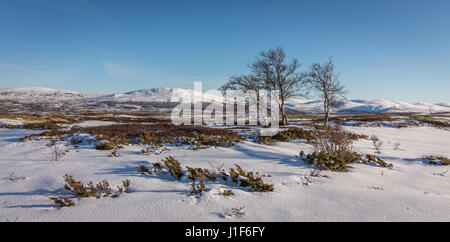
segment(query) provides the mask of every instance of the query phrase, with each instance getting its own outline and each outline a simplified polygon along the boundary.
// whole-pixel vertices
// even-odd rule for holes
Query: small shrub
[[[244,171],[239,165],[235,164],[236,168],[236,170],[232,168],[230,168],[230,176],[233,182],[240,184],[238,185],[244,187],[249,187],[249,191],[254,192],[270,192],[274,190],[274,185],[265,183],[258,173]]]
[[[75,180],[72,176],[66,174],[64,177],[66,183],[64,186],[65,189],[73,193],[74,196],[79,197],[85,197],[94,196],[94,198],[97,194],[97,192],[89,192],[85,186],[79,181]]]
[[[352,145],[354,138],[352,134],[343,130],[340,125],[336,125],[335,127],[330,127],[322,132],[318,132],[309,137],[309,141],[314,147],[315,151],[304,158],[302,158],[307,164],[314,165],[315,173],[325,170],[340,172],[347,169],[347,165],[361,159],[361,155],[353,151]]]
[[[112,150],[116,147],[115,146],[113,143],[106,141],[105,141],[95,144],[95,149],[100,150]]]
[[[299,157],[303,157],[307,155],[306,154],[302,149],[299,154]]]
[[[450,158],[443,156],[425,156],[424,158],[428,160],[430,164],[441,165],[446,166],[450,165]]]
[[[311,170],[309,176],[315,177],[319,177],[322,172],[324,169],[323,167],[317,164],[314,164],[314,169]]]
[[[223,196],[227,196],[227,197],[232,195],[232,190],[224,190],[222,194]]]
[[[308,138],[312,133],[314,131],[310,131],[299,128],[290,128],[288,129],[283,131],[279,131],[278,133],[273,136],[261,136],[261,134],[258,138],[258,143],[263,144],[273,144],[280,141],[283,142],[288,142],[292,140],[308,139]]]
[[[302,176],[303,180],[302,184],[305,186],[307,186],[311,183],[312,183],[311,179],[307,176],[303,176],[303,178]]]
[[[378,136],[374,135],[372,135],[371,138],[370,138],[375,149],[378,154],[381,153],[381,148],[384,143],[384,142],[381,141]]]
[[[148,155],[152,154],[153,150],[150,148],[148,148],[144,149],[144,147],[141,151],[144,155]]]
[[[291,138],[287,132],[285,131],[283,132],[279,132],[273,136],[272,135],[272,139],[277,140],[275,141],[288,142],[292,139]]]
[[[209,162],[209,164],[211,168],[212,172],[216,173],[217,174],[223,173],[225,172],[223,168],[224,166],[223,162],[222,164],[218,164],[211,162]]]
[[[99,192],[103,191],[104,193],[103,197],[108,197],[112,194],[109,182],[106,180],[102,180],[104,181],[99,182],[96,187],[97,187],[97,188]]]
[[[237,208],[233,208],[224,210],[223,215],[227,217],[240,217],[245,215],[245,212],[243,210],[246,208],[244,207],[239,207]]]
[[[21,181],[26,179],[26,177],[17,175],[14,173],[9,173],[9,177],[7,179],[12,182]]]
[[[119,147],[115,146],[112,153],[108,156],[111,157],[120,157],[120,153],[118,152],[118,148]]]
[[[309,142],[313,145],[315,152],[322,153],[326,153],[331,155],[335,157],[339,157],[350,163],[354,156],[352,144],[354,140],[351,133],[344,131],[340,125],[337,125],[329,128],[322,132],[318,132],[313,135],[309,137]]]
[[[193,179],[192,182],[191,186],[192,188],[190,192],[192,194],[198,194],[204,192],[206,188],[205,183],[205,178],[198,170],[194,170],[195,174],[195,177],[197,177],[199,181],[199,185],[196,185],[195,181],[197,180]]]
[[[50,156],[49,161],[53,162],[60,161],[63,157],[68,152],[67,150],[63,150],[58,146],[48,146],[50,145],[46,146],[51,150],[51,152]]]
[[[118,194],[113,191],[110,187],[110,183],[106,180],[104,180],[95,185],[91,180],[86,186],[80,181],[75,180],[72,176],[66,174],[64,177],[66,183],[64,187],[67,190],[71,192],[73,196],[78,197],[84,198],[89,197],[93,197],[100,198],[101,196],[106,197],[117,197]],[[123,189],[119,189],[119,192],[127,191],[130,185],[130,181],[126,179],[123,183]]]
[[[198,172],[200,174],[209,180],[211,181],[215,181],[217,180],[217,176],[216,172],[208,169],[197,168],[193,168],[188,166],[185,167],[188,169],[188,179],[194,180],[194,179],[198,178],[197,175]]]
[[[138,168],[138,173],[144,175],[150,174],[152,173],[149,168],[144,165],[139,165]]]
[[[158,162],[154,163],[152,163],[154,171],[156,172],[160,171],[158,172],[164,172],[163,169],[162,164]]]
[[[55,202],[55,204],[59,206],[60,207],[70,207],[75,205],[75,204],[71,199],[65,198],[50,197],[49,199]]]
[[[374,155],[368,154],[366,156],[367,160],[369,163],[372,162],[382,167],[393,168],[393,164],[392,163],[388,163],[386,162],[382,159]]]
[[[312,153],[307,155],[306,160],[305,158],[306,163],[311,165],[312,164],[316,170],[342,171],[346,170],[348,162],[346,162],[343,158],[335,156],[331,154],[324,152],[314,152]]]
[[[201,170],[203,175],[209,180],[211,181],[215,181],[217,180],[217,176],[216,172],[213,171],[208,169],[203,169]]]
[[[274,144],[276,141],[271,138],[273,137],[267,136],[259,136],[258,139],[258,143],[261,144],[268,144],[266,145]]]
[[[130,192],[129,191],[129,188],[131,184],[131,181],[129,180],[123,180],[122,183],[123,187],[123,191],[126,193]]]
[[[229,171],[229,175],[232,180],[234,183],[238,183],[239,174],[234,168],[230,168]]]
[[[179,161],[174,158],[175,157],[170,156],[168,157],[166,157],[163,161],[165,165],[168,169],[171,176],[178,180],[179,180],[182,178],[183,174],[181,166]]]

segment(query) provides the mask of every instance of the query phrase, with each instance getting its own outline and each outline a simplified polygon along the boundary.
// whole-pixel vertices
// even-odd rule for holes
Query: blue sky
[[[156,1],[20,0],[0,0],[0,88],[28,86],[39,86],[85,92],[121,92],[154,87],[168,87],[193,88],[193,81],[203,81],[205,89],[219,88],[231,75],[248,73],[247,66],[261,50],[282,46],[291,58],[298,58],[304,71],[312,62],[324,62],[332,55],[342,81],[349,89],[348,99],[382,99],[413,101],[450,102],[450,0],[357,0],[237,1],[233,0],[185,1]]]

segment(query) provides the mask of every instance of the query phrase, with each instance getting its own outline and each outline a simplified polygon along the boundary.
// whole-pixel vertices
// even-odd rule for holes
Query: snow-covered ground
[[[117,124],[117,122],[105,121],[90,120],[88,121],[84,121],[80,123],[77,123],[76,126],[83,127],[91,127],[102,126],[106,126],[110,125]],[[72,124],[71,126],[73,126]]]
[[[352,164],[349,172],[337,173],[325,172],[326,177],[308,177],[310,168],[296,157],[300,150],[311,151],[311,146],[302,142],[279,143],[269,146],[246,142],[239,143],[230,148],[213,147],[208,149],[192,150],[187,147],[172,147],[158,155],[143,155],[140,151],[143,146],[128,146],[119,150],[122,156],[117,158],[107,157],[111,152],[95,150],[92,145],[66,146],[68,141],[57,143],[70,151],[60,162],[49,162],[50,151],[44,140],[20,143],[18,139],[33,132],[17,129],[0,129],[0,221],[450,221],[450,174],[445,172],[449,167],[428,165],[422,159],[423,155],[437,154],[450,156],[450,132],[430,127],[397,128],[346,127],[352,131],[369,135],[376,134],[384,141],[380,156],[395,165],[393,169],[382,168],[363,164]],[[200,196],[190,195],[190,182],[186,179],[176,181],[168,176],[144,176],[137,173],[137,166],[159,161],[170,155],[179,160],[183,166],[211,168],[210,164],[217,165],[224,164],[224,169],[239,164],[246,170],[259,171],[265,181],[275,185],[275,192],[261,193],[252,193],[230,184],[206,182],[207,190]],[[91,198],[76,200],[75,207],[57,208],[48,197],[68,194],[63,188],[65,173],[86,183],[91,180],[97,182],[106,179],[115,187],[125,179],[131,180],[131,191],[116,198]],[[370,140],[362,140],[354,143],[355,149],[363,153],[374,153]],[[245,215],[231,218],[223,215],[225,209],[243,207]],[[12,173],[27,178],[14,181],[8,179]],[[227,189],[232,189],[232,197],[226,197],[221,194]],[[394,150],[393,145],[400,142],[399,150]]]

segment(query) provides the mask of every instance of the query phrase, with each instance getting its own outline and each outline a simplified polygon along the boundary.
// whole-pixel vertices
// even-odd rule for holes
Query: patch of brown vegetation
[[[166,143],[172,143],[179,142],[186,144],[196,145],[196,147],[213,145],[214,146],[230,146],[241,140],[240,136],[236,133],[228,129],[210,128],[200,126],[184,125],[177,126],[169,123],[158,123],[154,124],[118,124],[105,126],[85,127],[75,127],[70,130],[55,130],[45,131],[39,134],[34,134],[21,138],[22,142],[36,138],[43,137],[47,138],[52,137],[59,138],[62,136],[72,135],[76,133],[84,133],[96,136],[97,140],[102,142],[96,144],[96,148],[108,150],[114,149],[114,145],[123,144],[146,144],[158,147]]]
[[[430,164],[439,165],[447,166],[450,165],[450,158],[443,156],[424,156],[424,158],[428,160]]]

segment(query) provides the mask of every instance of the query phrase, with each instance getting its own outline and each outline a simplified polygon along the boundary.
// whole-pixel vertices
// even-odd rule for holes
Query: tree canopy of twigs
[[[234,76],[224,85],[221,88],[222,91],[229,90],[238,90],[243,91],[254,90],[259,96],[259,90],[266,90],[268,91],[275,90],[279,92],[279,98],[278,102],[281,113],[281,124],[284,125],[289,124],[285,110],[285,104],[288,99],[302,95],[306,84],[306,74],[297,72],[297,71],[300,66],[297,59],[293,59],[290,63],[286,59],[286,52],[280,47],[277,48],[266,51],[262,51],[253,63],[249,66],[252,72],[250,75]]]
[[[311,65],[307,81],[312,90],[323,100],[323,107],[325,115],[324,120],[324,129],[328,128],[328,124],[330,111],[330,107],[334,106],[337,98],[345,96],[346,92],[345,86],[340,82],[339,75],[335,73],[334,63],[331,58],[324,64],[316,63]]]

